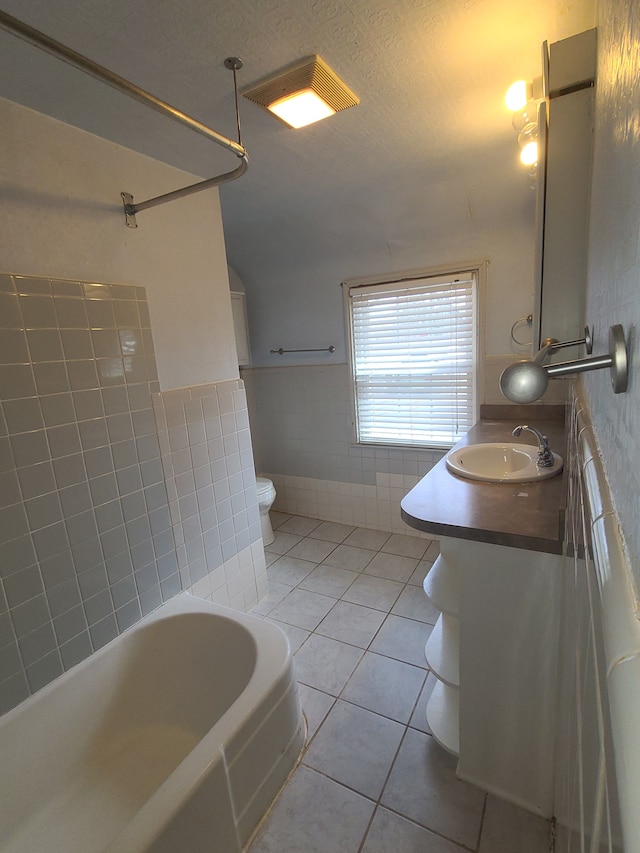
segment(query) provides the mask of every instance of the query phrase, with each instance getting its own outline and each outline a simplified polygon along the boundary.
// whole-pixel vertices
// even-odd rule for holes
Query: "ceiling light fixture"
[[[359,104],[359,99],[338,77],[324,61],[317,55],[300,61],[261,81],[250,89],[242,93],[244,97],[275,115],[290,127],[300,128],[335,114],[340,111]]]

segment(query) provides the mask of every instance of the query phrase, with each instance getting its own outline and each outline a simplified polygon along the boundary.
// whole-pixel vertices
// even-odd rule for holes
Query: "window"
[[[351,344],[351,361],[357,442],[362,443],[428,447],[451,447],[476,420],[476,359],[478,328],[478,268],[444,275],[413,277],[409,279],[371,283],[344,282]]]

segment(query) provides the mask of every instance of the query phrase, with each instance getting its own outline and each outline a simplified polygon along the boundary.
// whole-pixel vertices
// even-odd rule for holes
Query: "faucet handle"
[[[538,467],[552,467],[555,461],[553,453],[547,444],[544,448],[539,450],[537,457],[537,463],[536,463]]]

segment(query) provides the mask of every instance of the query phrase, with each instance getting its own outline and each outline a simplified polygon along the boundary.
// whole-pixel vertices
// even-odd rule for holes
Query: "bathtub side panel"
[[[188,791],[183,803],[170,802],[175,807],[169,820],[164,824],[169,806],[168,801],[184,795],[180,792],[173,792],[171,777],[167,781],[161,796],[152,800],[139,812],[131,823],[111,845],[105,853],[177,853],[182,850],[191,853],[240,853],[241,847],[238,839],[223,761],[217,759],[211,765],[206,774]],[[159,826],[161,831],[152,832]]]
[[[273,801],[296,761],[304,742],[304,728],[299,693],[292,662],[289,667],[287,683],[276,704],[263,719],[254,733],[229,763],[228,774],[231,796],[241,841],[245,842],[266,810]]]

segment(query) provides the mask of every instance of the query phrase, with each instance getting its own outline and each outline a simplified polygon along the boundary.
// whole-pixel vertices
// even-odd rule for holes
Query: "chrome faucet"
[[[518,425],[512,430],[512,435],[516,437],[520,436],[521,432],[526,430],[531,432],[538,438],[538,444],[537,467],[551,467],[554,463],[554,456],[549,446],[548,437],[543,434],[536,428],[526,425]]]

